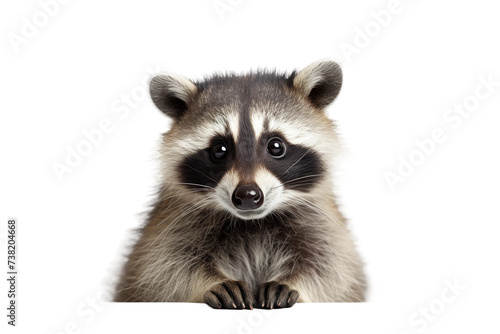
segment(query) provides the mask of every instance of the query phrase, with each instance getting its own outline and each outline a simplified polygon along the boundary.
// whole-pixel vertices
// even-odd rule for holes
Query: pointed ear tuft
[[[184,77],[170,74],[165,74],[161,75],[157,75],[151,79],[149,87],[151,98],[159,110],[175,120],[179,120],[188,109],[190,105],[193,101],[197,93],[197,88],[194,83]]]
[[[312,104],[319,108],[324,108],[334,101],[340,91],[342,84],[342,71],[339,65],[332,61],[319,61],[309,65],[297,73],[293,80],[293,86],[306,96]]]

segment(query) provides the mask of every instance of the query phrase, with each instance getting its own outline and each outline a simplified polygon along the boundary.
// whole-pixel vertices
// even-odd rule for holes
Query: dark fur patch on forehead
[[[239,130],[236,151],[236,156],[238,163],[238,170],[244,184],[252,182],[253,172],[255,168],[257,160],[256,143],[255,133],[253,129],[248,111],[242,113],[240,117]]]
[[[229,107],[238,109],[233,111],[239,114],[248,112],[253,107],[257,105],[280,105],[284,107],[292,106],[297,103],[297,97],[290,93],[293,89],[289,86],[290,80],[290,75],[273,71],[258,71],[240,75],[234,73],[216,74],[194,83],[199,93],[195,102],[192,107],[192,110],[195,115],[190,121],[196,121],[197,117],[213,116],[221,110],[225,110]]]
[[[258,71],[242,75],[234,73],[217,73],[207,77],[202,81],[195,82],[199,92],[202,92],[210,86],[229,85],[237,89],[247,85],[256,86],[281,84],[285,83],[288,87],[290,82],[289,79],[295,77],[295,71],[291,74],[277,72],[276,70],[260,70]]]

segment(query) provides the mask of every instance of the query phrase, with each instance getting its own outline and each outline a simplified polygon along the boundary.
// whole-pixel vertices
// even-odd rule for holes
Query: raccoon
[[[156,107],[173,120],[171,129],[163,135],[160,149],[161,161],[161,177],[157,199],[144,225],[138,232],[138,240],[128,257],[115,292],[115,301],[150,302],[204,302],[213,308],[223,309],[284,308],[293,306],[297,302],[359,302],[365,300],[366,285],[362,262],[355,248],[344,218],[338,209],[333,191],[332,173],[339,145],[334,123],[326,116],[325,109],[337,96],[342,86],[342,71],[337,63],[330,61],[320,61],[288,74],[263,69],[239,75],[231,73],[213,75],[201,81],[192,81],[180,76],[168,74],[155,76],[150,82],[150,94]]]

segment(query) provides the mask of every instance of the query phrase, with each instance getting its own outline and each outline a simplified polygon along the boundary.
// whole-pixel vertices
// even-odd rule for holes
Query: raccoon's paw
[[[253,296],[249,286],[246,282],[229,280],[215,285],[204,294],[204,302],[211,307],[217,309],[253,309]]]
[[[273,281],[262,284],[258,287],[256,296],[258,308],[266,308],[270,309],[277,308],[285,308],[293,306],[297,302],[299,295],[298,291],[291,289],[288,285],[279,283],[280,282]]]

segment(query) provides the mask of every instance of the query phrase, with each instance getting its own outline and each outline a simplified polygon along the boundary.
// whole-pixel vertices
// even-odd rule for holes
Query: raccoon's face
[[[260,219],[271,213],[286,209],[305,201],[314,202],[314,196],[320,196],[324,188],[330,186],[330,169],[337,141],[332,123],[324,113],[324,108],[332,102],[339,93],[342,81],[342,72],[335,62],[325,61],[312,64],[297,73],[286,75],[273,72],[258,72],[239,76],[230,74],[211,77],[201,82],[193,82],[179,76],[167,75],[156,76],[151,80],[150,89],[152,98],[157,107],[175,121],[171,129],[164,137],[161,150],[163,166],[164,184],[192,203],[192,207],[203,206],[225,211],[240,219]]]

